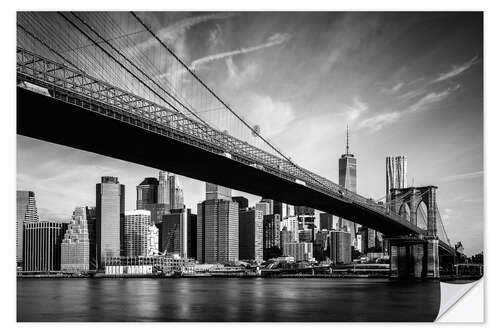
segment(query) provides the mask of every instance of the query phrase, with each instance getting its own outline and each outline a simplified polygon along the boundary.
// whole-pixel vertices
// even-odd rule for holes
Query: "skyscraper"
[[[159,183],[157,179],[153,177],[147,177],[136,187],[137,195],[137,200],[136,209],[138,210],[147,209],[148,205],[156,204],[158,201],[158,191]]]
[[[339,263],[348,264],[352,262],[351,239],[351,234],[348,232],[340,230],[340,231],[335,230],[330,232],[329,237],[329,256],[335,265]]]
[[[265,215],[273,214],[274,210],[274,201],[275,200],[271,199],[262,198],[260,202],[263,203],[267,203],[269,206],[269,212],[264,214]],[[281,217],[281,214],[280,215]]]
[[[299,242],[312,242],[313,240],[313,229],[305,229],[299,231]]]
[[[197,228],[197,260],[206,263],[223,263],[239,260],[239,226],[238,203],[233,201],[231,197],[231,190],[218,185],[206,183],[206,200],[198,205]]]
[[[348,126],[347,128],[346,153],[342,155],[339,161],[339,185],[352,192],[357,192],[357,161],[353,154],[349,153],[349,139]],[[348,231],[351,235],[351,244],[355,244],[357,227],[354,222],[340,218],[339,217],[339,227]]]
[[[279,214],[282,219],[283,219],[290,216],[295,216],[295,206],[273,200],[272,204],[272,208],[273,214]]]
[[[315,210],[304,206],[295,206],[295,211],[296,217],[298,221],[298,225],[299,231],[302,230],[308,229],[310,225],[315,225]]]
[[[280,232],[280,248],[284,249],[283,248],[285,243],[289,243],[293,242],[293,235],[291,231],[287,230],[287,229],[286,225]]]
[[[23,270],[26,271],[38,272],[57,271],[61,269],[61,244],[63,236],[67,227],[67,223],[57,222],[49,222],[43,221],[41,222],[33,222],[24,224],[23,263]]]
[[[141,210],[147,210],[151,212],[151,224],[155,225],[156,224],[160,223],[163,215],[169,212],[170,208],[170,203],[164,204],[159,203],[159,199],[160,187],[159,182],[156,178],[152,177],[147,177],[136,187],[137,191],[137,200],[136,209]],[[162,188],[162,192],[164,192]]]
[[[148,234],[150,225],[151,213],[147,210],[125,211],[125,218],[123,230],[123,255],[128,257],[143,256],[147,256],[148,252]]]
[[[217,199],[228,200],[232,200],[231,194],[232,192],[230,188],[227,188],[219,185],[208,183],[206,183],[206,200]]]
[[[289,256],[294,257],[296,262],[305,261],[309,261],[313,259],[313,243],[309,242],[300,242],[302,243],[295,242],[290,243],[283,243],[283,256]]]
[[[390,190],[393,189],[405,188],[408,186],[407,181],[407,156],[397,156],[393,157],[389,155],[386,159],[386,202],[390,201]]]
[[[244,260],[250,260],[263,261],[263,216],[262,211],[246,207],[239,209],[239,259]]]
[[[232,200],[238,203],[239,209],[243,209],[248,208],[249,203],[247,198],[246,198],[242,196],[235,196],[231,198],[233,199]]]
[[[320,213],[320,230],[331,230],[335,229],[335,228],[333,220],[333,215],[326,213]]]
[[[190,258],[196,258],[197,246],[197,214],[193,214],[191,213],[191,209],[187,209],[187,214],[188,218],[187,225],[187,257]]]
[[[61,270],[77,272],[80,271],[88,271],[90,268],[89,262],[90,256],[90,251],[88,229],[86,213],[86,207],[76,207],[73,213],[72,219],[68,226],[61,244]]]
[[[298,215],[313,215],[315,214],[315,210],[316,209],[305,206],[295,206],[295,214]]]
[[[280,247],[280,217],[279,213],[274,215],[264,215],[263,220],[263,233],[264,241],[263,243],[264,251],[273,247]]]
[[[118,177],[105,176],[101,178],[101,183],[96,185],[96,214],[97,218],[96,229],[96,241],[97,247],[98,267],[100,268],[106,257],[118,257],[123,254],[121,249],[123,234],[125,199],[125,185],[119,184]]]
[[[283,218],[281,222],[280,223],[280,229],[282,229],[285,227],[290,231],[292,232],[292,239],[295,243],[299,241],[299,225],[298,218],[295,216],[288,216],[290,217]]]
[[[157,202],[161,204],[169,204],[170,202],[170,196],[168,184],[168,172],[164,171],[159,171],[158,186],[158,200]]]
[[[321,230],[316,233],[313,245],[313,254],[315,259],[319,261],[321,261],[325,260],[328,254],[327,252],[328,250],[328,238],[330,231],[326,230]]]
[[[36,204],[34,192],[30,191],[16,191],[16,203],[17,207],[16,216],[16,261],[18,267],[22,267],[23,257],[23,243],[24,225],[27,223],[33,223],[39,221]]]
[[[222,263],[239,260],[239,226],[238,205],[236,202],[219,199],[209,199],[198,205],[198,222],[200,222],[203,229],[200,234],[200,229],[198,229],[198,244],[203,245],[203,249],[198,248],[198,253],[202,253],[203,257],[203,262],[208,263]],[[200,242],[200,237],[203,237],[203,241]]]
[[[164,215],[169,213],[171,209],[180,209],[184,208],[184,204],[183,191],[179,183],[178,177],[174,174],[169,173],[165,171],[159,171],[159,178],[149,177],[145,178],[137,187],[137,209],[143,209],[151,211],[151,224],[157,225],[161,223]]]
[[[88,232],[89,244],[89,270],[93,270],[97,269],[98,264],[97,251],[97,224],[96,207],[91,207],[87,206],[85,207],[86,215]]]
[[[148,227],[147,228],[147,245],[146,256],[154,256],[159,254],[159,230],[157,226],[153,224],[150,223]]]
[[[255,209],[258,210],[262,211],[263,215],[267,215],[271,214],[271,204],[268,202],[264,202],[262,201],[255,204]]]
[[[187,246],[188,241],[187,236],[188,222],[190,219],[190,211],[184,209],[171,209],[170,213],[163,216],[162,221],[159,225],[159,244],[161,253],[165,252],[169,254],[177,254],[184,258],[187,257]]]
[[[169,197],[170,210],[171,209],[182,209],[184,206],[184,202],[183,191],[180,185],[178,176],[174,174],[170,173],[168,173],[167,178]]]

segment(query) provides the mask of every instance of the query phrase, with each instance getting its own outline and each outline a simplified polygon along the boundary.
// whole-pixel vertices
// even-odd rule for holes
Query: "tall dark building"
[[[23,243],[24,225],[27,223],[33,223],[39,221],[36,204],[35,195],[34,191],[16,191],[16,202],[17,208],[16,215],[16,261],[18,267],[22,267],[23,255]]]
[[[331,230],[335,229],[333,217],[333,215],[326,213],[321,213],[319,214],[320,222],[320,230]]]
[[[295,214],[298,215],[313,215],[315,214],[315,210],[316,209],[305,206],[295,206]]]
[[[286,226],[280,231],[280,248],[284,249],[284,244],[293,242],[293,232],[288,230]]]
[[[382,246],[382,239],[380,233],[372,229],[362,226],[364,227],[360,227],[359,232],[361,235],[362,243],[360,247],[362,253],[366,254],[367,253],[377,253],[383,251]]]
[[[136,187],[137,191],[137,199],[136,210],[148,210],[151,214],[151,224],[156,225],[162,222],[163,215],[168,214],[171,208],[173,208],[169,202],[165,202],[165,196],[168,200],[167,192],[169,194],[168,187],[165,189],[166,180],[161,178],[164,176],[164,172],[160,170],[160,181],[153,177],[147,177]]]
[[[352,262],[351,240],[351,236],[349,232],[343,231],[329,231],[329,242],[328,246],[329,250],[329,256],[334,264],[348,264]]]
[[[313,240],[313,229],[305,229],[299,231],[299,242],[312,242]]]
[[[137,200],[136,209],[138,210],[147,209],[146,205],[156,204],[158,201],[158,187],[159,183],[157,178],[151,177],[147,177],[136,187],[137,193]]]
[[[262,211],[246,207],[239,209],[239,260],[248,260],[263,261],[263,216]]]
[[[347,136],[346,153],[342,155],[339,161],[339,185],[352,192],[357,192],[357,161],[353,154],[349,153],[349,139],[348,126],[347,129]],[[351,244],[355,244],[357,227],[354,222],[340,218],[339,219],[339,228],[345,230],[351,234]]]
[[[60,222],[33,222],[24,224],[23,267],[24,271],[40,272],[57,271],[61,270],[61,243],[67,228],[67,224]]]
[[[97,254],[99,268],[101,268],[106,257],[120,257],[123,253],[123,235],[125,204],[125,185],[120,184],[117,177],[106,176],[101,178],[101,183],[96,185],[96,211],[97,221],[96,232]]]
[[[277,215],[275,214],[279,214],[282,219],[283,219],[290,216],[295,216],[295,206],[273,200],[272,201],[272,214]],[[261,200],[264,201],[264,200],[265,199]]]
[[[197,236],[197,215],[191,213],[191,209],[187,209],[187,217],[188,215],[187,224],[187,257],[190,258],[196,258]]]
[[[314,258],[318,261],[322,261],[325,260],[328,255],[328,237],[330,232],[327,230],[321,230],[316,233],[313,246],[313,254]]]
[[[263,218],[263,225],[264,223],[263,234],[264,240],[263,245],[264,251],[272,247],[280,247],[280,214],[275,214],[273,215],[265,215]]]
[[[188,247],[188,224],[191,219],[190,210],[182,209],[171,209],[170,213],[163,215],[162,221],[159,225],[159,244],[160,252],[165,252],[169,254],[177,254],[183,257],[187,257]]]
[[[239,207],[239,209],[244,209],[248,208],[248,199],[242,196],[234,196],[233,195],[232,200],[238,203]]]
[[[96,207],[92,207],[86,206],[85,209],[86,213],[88,230],[89,244],[89,270],[96,270],[98,261],[97,256],[97,245],[96,241],[97,237],[96,235],[97,231],[96,228],[97,224]]]

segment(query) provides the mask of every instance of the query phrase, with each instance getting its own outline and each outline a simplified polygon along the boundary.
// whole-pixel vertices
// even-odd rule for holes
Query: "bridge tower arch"
[[[413,187],[397,189],[391,189],[390,194],[390,207],[392,211],[407,218],[408,218],[407,213],[408,209],[405,207],[409,207],[409,222],[414,225],[417,225],[417,214],[418,208],[421,203],[425,204],[427,211],[427,228],[425,236],[432,237],[437,237],[437,212],[436,193],[437,187],[432,185],[428,186],[420,187]]]
[[[422,228],[422,233],[418,235],[417,240],[414,236],[394,238],[390,241],[391,255],[391,277],[406,278],[410,277],[431,278],[439,278],[439,255],[438,250],[439,240],[437,234],[437,213],[436,193],[437,187],[432,185],[420,187],[411,187],[391,190],[389,206],[392,211],[404,217],[410,223],[417,226],[418,212],[419,206],[424,204],[427,209],[426,216],[426,228]]]

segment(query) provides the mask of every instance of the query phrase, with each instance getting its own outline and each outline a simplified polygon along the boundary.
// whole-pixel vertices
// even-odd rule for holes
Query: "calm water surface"
[[[232,321],[433,321],[439,312],[440,294],[439,281],[403,283],[381,279],[248,279],[226,278],[183,278],[179,279],[17,279],[17,321]]]

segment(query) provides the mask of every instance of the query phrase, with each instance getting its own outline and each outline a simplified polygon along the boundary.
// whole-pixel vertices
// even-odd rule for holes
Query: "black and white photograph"
[[[471,11],[304,11],[186,11],[126,11],[19,10],[15,12],[16,75],[15,110],[7,110],[15,116],[16,262],[16,322],[435,322],[460,298],[445,290],[467,290],[483,279],[485,246],[484,95],[483,10]]]

